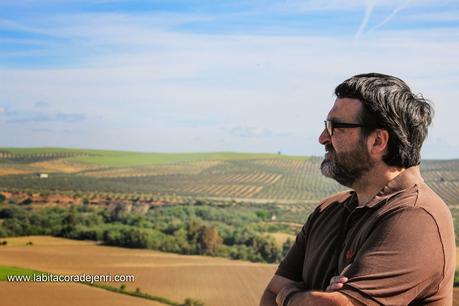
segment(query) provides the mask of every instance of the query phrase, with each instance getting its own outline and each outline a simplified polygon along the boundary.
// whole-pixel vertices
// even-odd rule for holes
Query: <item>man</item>
[[[309,217],[296,239],[295,243],[281,263],[261,298],[260,306],[350,305],[451,305],[453,281],[455,266],[455,238],[451,215],[446,205],[424,182],[419,171],[421,146],[426,136],[434,112],[424,97],[414,95],[405,83],[396,77],[374,73],[355,76],[338,85],[335,92],[337,98],[325,121],[325,127],[318,141],[325,146],[325,158],[321,165],[322,174],[352,189],[324,200]]]

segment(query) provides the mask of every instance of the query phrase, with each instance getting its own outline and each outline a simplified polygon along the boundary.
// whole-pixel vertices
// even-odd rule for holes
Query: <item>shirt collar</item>
[[[350,212],[352,212],[358,205],[357,196],[355,191],[350,191],[349,194],[349,196],[344,203],[345,208]]]
[[[420,184],[424,182],[420,172],[419,166],[414,166],[406,169],[393,179],[387,183],[387,185],[383,188],[369,201],[363,206],[371,208],[393,196],[417,184]]]

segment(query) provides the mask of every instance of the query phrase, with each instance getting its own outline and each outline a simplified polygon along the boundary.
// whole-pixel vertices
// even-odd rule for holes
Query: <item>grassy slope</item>
[[[27,148],[5,147],[0,147],[0,151],[6,151],[17,154],[27,154],[48,153],[56,153],[77,152],[90,152],[91,150],[80,149],[62,148],[45,147],[39,148]]]
[[[265,153],[248,153],[226,152],[198,153],[147,153],[123,151],[98,150],[80,149],[54,148],[18,148],[0,147],[0,151],[6,151],[17,154],[32,154],[55,153],[76,153],[87,154],[91,156],[84,156],[71,158],[73,161],[112,167],[124,167],[135,166],[154,165],[187,161],[216,160],[239,160],[271,158],[294,159],[305,159],[307,157],[282,155]]]
[[[141,166],[146,165],[154,165],[171,163],[189,161],[220,160],[243,160],[250,159],[273,158],[298,158],[300,157],[280,156],[273,154],[262,154],[240,153],[225,152],[209,153],[145,153],[123,152],[107,151],[98,156],[79,157],[74,160],[80,162],[96,164],[113,167]]]

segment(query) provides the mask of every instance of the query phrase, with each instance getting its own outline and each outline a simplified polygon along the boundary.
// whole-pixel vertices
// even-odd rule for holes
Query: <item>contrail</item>
[[[401,5],[395,8],[389,16],[387,17],[380,23],[371,28],[369,31],[370,32],[374,31],[376,29],[381,27],[388,22],[400,11],[408,6],[408,4],[413,0],[407,0]]]
[[[363,32],[368,23],[369,20],[372,12],[375,6],[376,2],[376,0],[369,0],[367,1],[366,2],[366,8],[364,17],[361,23],[359,28],[355,34],[354,36],[354,40],[358,40]]]

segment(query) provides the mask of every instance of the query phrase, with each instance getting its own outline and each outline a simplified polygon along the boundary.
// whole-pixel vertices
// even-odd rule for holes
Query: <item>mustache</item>
[[[328,152],[334,152],[334,149],[332,145],[330,144],[326,144],[325,146],[325,150]]]

